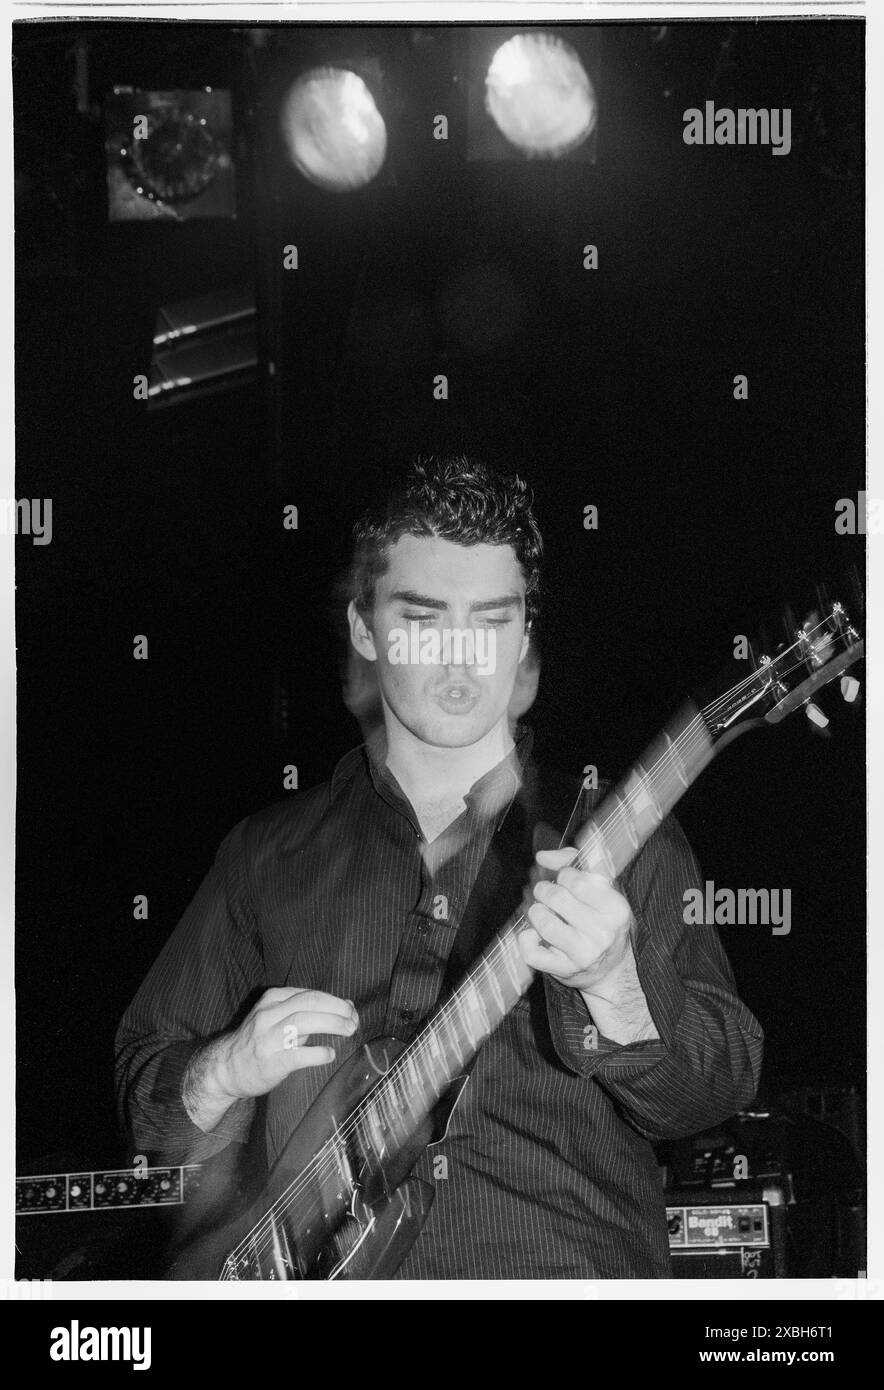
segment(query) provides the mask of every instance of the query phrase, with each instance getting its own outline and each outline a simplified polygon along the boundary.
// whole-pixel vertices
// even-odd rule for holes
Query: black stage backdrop
[[[360,731],[341,703],[341,645],[333,598],[355,512],[413,454],[465,449],[531,480],[547,545],[540,694],[530,716],[542,754],[565,769],[621,773],[691,687],[731,658],[734,638],[813,596],[812,585],[862,563],[863,539],[835,534],[835,502],[864,488],[863,31],[855,22],[593,26],[600,108],[596,162],[471,161],[465,133],[466,90],[488,30],[456,27],[272,28],[105,22],[15,26],[14,71],[18,153],[17,496],[53,498],[52,544],[18,540],[17,1011],[18,1171],[104,1167],[126,1158],[113,1115],[112,1044],[118,1018],[235,821],[283,795],[283,767],[296,764],[301,789],[323,780]],[[767,1030],[766,1091],[804,1084],[863,1087],[865,826],[862,718],[832,691],[830,739],[814,738],[803,716],[729,748],[678,810],[706,876],[720,886],[791,889],[791,934],[750,926],[721,929],[744,996]],[[108,223],[101,107],[113,84],[163,90],[212,86],[233,92],[238,217],[167,224]],[[358,193],[324,194],[284,163],[274,109],[282,84],[303,67],[351,52],[375,57],[389,78],[391,155],[384,177]],[[256,382],[152,412],[133,398],[133,376],[147,371],[158,306],[247,282],[257,286],[260,369]],[[681,113],[704,103],[792,109],[793,151],[685,146]],[[449,114],[449,142],[432,140],[435,114]],[[299,269],[283,270],[283,245],[298,245]],[[133,660],[135,635],[149,637],[149,661]],[[298,506],[298,531],[283,529],[284,505]],[[433,399],[436,374],[448,376],[449,400]],[[132,918],[137,894],[148,895],[148,921]],[[585,245],[598,246],[598,270],[583,269]],[[735,375],[748,377],[748,400],[734,400]],[[599,507],[598,530],[583,528],[587,505]],[[71,89],[80,50],[80,111]]]

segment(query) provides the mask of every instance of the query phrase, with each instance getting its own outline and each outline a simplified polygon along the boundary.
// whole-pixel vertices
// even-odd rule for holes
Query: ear
[[[377,660],[377,654],[373,637],[370,630],[356,607],[355,602],[351,600],[347,609],[347,614],[350,631],[350,639],[353,646],[358,653],[366,659],[373,662]]]
[[[531,624],[529,623],[526,628],[523,636],[519,658],[519,663],[523,662],[530,648],[531,630]]]

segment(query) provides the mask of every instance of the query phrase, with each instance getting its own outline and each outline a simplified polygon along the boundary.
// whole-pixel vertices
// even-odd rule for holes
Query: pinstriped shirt
[[[116,1042],[119,1107],[136,1149],[159,1163],[200,1162],[250,1135],[257,1103],[237,1101],[209,1135],[194,1126],[181,1101],[186,1063],[207,1038],[233,1027],[265,988],[287,985],[317,989],[355,1001],[360,1025],[353,1038],[331,1038],[339,1063],[367,1041],[382,1035],[408,1039],[521,900],[536,849],[557,843],[573,808],[579,824],[601,795],[537,767],[526,730],[506,759],[472,786],[464,811],[442,835],[427,845],[413,809],[377,751],[362,747],[344,756],[329,783],[245,819],[223,840],[211,869],[121,1021]],[[670,1277],[662,1181],[650,1140],[688,1135],[724,1119],[752,1099],[758,1083],[762,1030],[736,995],[732,974],[714,927],[684,925],[684,891],[701,885],[697,862],[672,816],[663,822],[619,881],[634,915],[633,943],[637,969],[660,1040],[621,1046],[599,1035],[579,992],[541,975],[479,1051],[442,1140],[427,1150],[415,1170],[436,1192],[428,1220],[398,1272],[398,1278],[565,1278]],[[260,1106],[268,1159],[272,1163],[332,1071],[322,1066],[293,1072]]]

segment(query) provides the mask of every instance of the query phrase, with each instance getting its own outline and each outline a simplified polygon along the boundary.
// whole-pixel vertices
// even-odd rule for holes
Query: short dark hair
[[[526,582],[526,625],[534,622],[539,609],[542,538],[532,510],[533,497],[526,483],[516,475],[505,475],[460,454],[418,460],[401,476],[384,502],[368,510],[354,526],[354,556],[351,574],[351,589],[357,609],[364,615],[372,610],[376,579],[387,570],[386,549],[403,536],[437,536],[466,547],[481,543],[512,546]]]

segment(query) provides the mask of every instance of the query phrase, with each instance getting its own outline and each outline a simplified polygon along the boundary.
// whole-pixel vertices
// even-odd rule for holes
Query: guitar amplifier
[[[237,1207],[251,1193],[252,1174],[237,1145],[232,1145],[203,1164],[174,1167],[133,1167],[38,1174],[16,1178],[16,1279],[24,1280],[161,1279],[168,1267],[170,1242],[187,1236],[187,1231],[204,1219],[213,1219],[229,1202]]]
[[[788,1196],[784,1182],[769,1180],[762,1184],[740,1183],[728,1188],[667,1190],[666,1195],[667,1218],[673,1274],[675,1278],[721,1278],[734,1279],[783,1278],[789,1275],[786,1256],[786,1212]]]
[[[772,1278],[855,1277],[866,1265],[864,1231],[864,1171],[851,1142],[831,1124],[756,1107],[736,1115],[718,1127],[690,1137],[657,1145],[657,1156],[663,1170],[673,1275],[685,1278]]]

